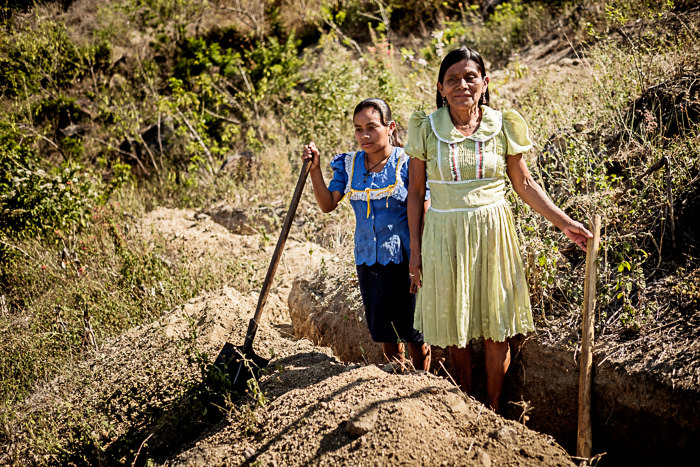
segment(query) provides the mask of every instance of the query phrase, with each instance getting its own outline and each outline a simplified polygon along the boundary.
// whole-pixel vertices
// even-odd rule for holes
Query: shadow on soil
[[[193,442],[224,427],[226,416],[231,406],[247,404],[254,400],[247,390],[243,395],[215,388],[203,381],[192,386],[179,397],[160,407],[151,407],[137,415],[138,423],[132,424],[129,430],[107,444],[100,445],[87,439],[79,431],[68,436],[75,441],[66,447],[60,462],[65,465],[122,465],[143,466],[154,460],[166,460],[189,448]],[[260,386],[266,396],[276,398],[288,391],[313,385],[341,371],[339,362],[326,354],[314,352],[306,352],[272,361],[261,377]]]

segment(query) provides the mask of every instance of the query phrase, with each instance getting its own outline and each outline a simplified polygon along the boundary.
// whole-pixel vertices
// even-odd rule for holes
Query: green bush
[[[0,152],[3,156],[0,160],[0,200],[3,222],[0,228],[0,234],[13,238],[21,238],[50,233],[56,230],[72,230],[77,226],[86,226],[86,213],[97,200],[98,194],[94,187],[95,183],[79,164],[67,163],[61,167],[41,166],[30,144],[31,139],[19,133],[16,128],[6,123],[0,123]]]
[[[11,97],[25,98],[41,90],[57,91],[71,85],[85,74],[88,68],[85,60],[87,53],[93,52],[93,63],[96,56],[102,60],[107,58],[106,45],[82,51],[70,38],[65,25],[61,22],[49,20],[41,20],[32,26],[21,26],[16,31],[9,27],[9,31],[0,38],[0,94]]]

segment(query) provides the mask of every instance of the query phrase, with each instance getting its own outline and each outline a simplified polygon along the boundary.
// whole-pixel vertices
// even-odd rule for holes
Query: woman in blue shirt
[[[354,252],[360,288],[369,330],[373,340],[381,343],[385,355],[390,361],[403,359],[403,342],[407,343],[414,368],[428,370],[430,363],[430,347],[424,343],[422,334],[413,327],[415,296],[410,291],[410,280],[408,268],[410,238],[407,217],[408,157],[403,151],[389,107],[383,99],[371,98],[360,102],[354,110],[353,120],[356,140],[361,147],[360,151],[335,155],[330,164],[334,172],[332,181],[326,186],[320,166],[320,154],[313,141],[304,146],[303,159],[312,158],[310,175],[316,200],[323,213],[333,211],[345,197],[349,197],[356,219]]]

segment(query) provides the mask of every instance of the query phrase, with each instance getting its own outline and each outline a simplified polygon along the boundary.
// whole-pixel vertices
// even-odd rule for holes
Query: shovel
[[[299,203],[305,182],[310,168],[311,160],[307,159],[303,164],[290,205],[285,218],[284,223],[263,284],[254,316],[249,322],[243,346],[235,346],[229,342],[225,343],[213,364],[210,373],[210,377],[218,376],[223,377],[228,376],[232,390],[241,393],[245,390],[248,382],[251,378],[258,378],[262,369],[268,366],[269,360],[255,354],[253,347],[253,341],[258,328],[259,321],[268,296],[271,283],[274,276]]]

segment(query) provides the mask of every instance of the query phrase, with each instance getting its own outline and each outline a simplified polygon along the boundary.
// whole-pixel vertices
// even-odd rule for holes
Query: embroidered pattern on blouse
[[[490,179],[494,177],[497,171],[498,160],[498,156],[493,150],[485,150],[485,143],[493,138],[498,136],[499,133],[480,136],[479,131],[472,135],[451,140],[446,139],[439,134],[435,125],[434,116],[435,112],[427,116],[428,118],[432,132],[437,139],[437,166],[440,177],[440,181],[451,182],[460,182],[465,181],[460,171],[458,158],[459,150],[458,144],[466,139],[474,140],[476,157],[475,174],[475,179]],[[444,176],[442,164],[442,143],[446,144],[448,148],[447,162],[450,170],[450,178]],[[502,112],[493,110],[495,123],[500,133],[503,123]],[[435,182],[438,180],[429,180],[429,182]]]
[[[483,168],[483,142],[475,142],[476,162],[475,170],[476,174],[476,178],[480,179],[484,177]]]
[[[461,180],[461,176],[458,163],[457,156],[458,152],[455,147],[455,143],[451,143],[448,145],[449,149],[449,155],[450,167],[453,181],[457,181]]]

